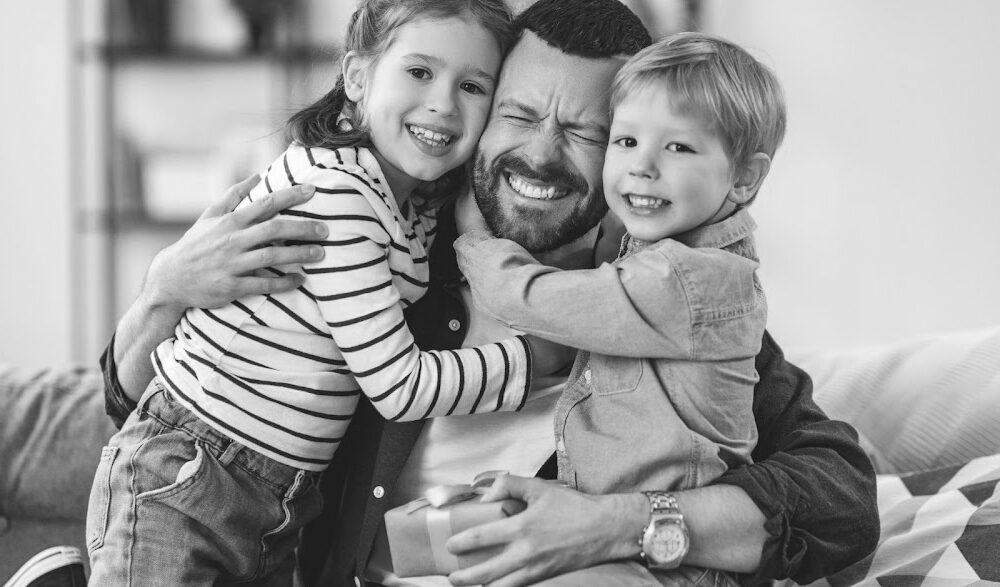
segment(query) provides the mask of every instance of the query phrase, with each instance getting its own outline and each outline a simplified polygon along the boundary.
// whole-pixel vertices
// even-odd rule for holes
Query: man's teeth
[[[428,129],[414,125],[409,125],[407,128],[412,135],[429,145],[437,147],[449,144],[453,140],[453,135],[441,133]]]
[[[519,194],[528,198],[545,200],[556,199],[562,192],[554,186],[542,187],[533,185],[516,175],[509,175],[508,182],[511,187]]]
[[[630,194],[626,196],[628,201],[632,207],[653,208],[658,208],[668,203],[662,199],[651,197],[634,195]]]

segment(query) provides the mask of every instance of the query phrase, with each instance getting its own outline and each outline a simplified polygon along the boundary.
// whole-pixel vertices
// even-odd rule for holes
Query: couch
[[[1000,477],[1000,326],[922,337],[886,345],[834,351],[788,350],[789,358],[813,376],[817,401],[832,416],[855,425],[879,472],[880,508],[883,519],[883,538],[875,555],[822,584],[880,583],[878,577],[902,578],[902,584],[919,584],[926,575],[945,583],[967,583],[978,579],[1000,581],[988,573],[1000,573],[1000,533],[982,535],[978,548],[993,558],[993,570],[974,567],[979,563],[967,559],[971,548],[954,546],[978,527],[968,521],[1000,519],[1000,488],[975,504],[961,501],[972,485],[981,495]],[[59,490],[92,476],[101,447],[115,429],[104,415],[100,374],[91,369],[27,372],[0,366],[0,567],[0,581],[4,581],[30,556],[55,543],[84,546],[84,520],[90,482],[76,491]],[[60,434],[51,442],[34,439],[32,423],[43,413],[52,413]],[[24,474],[26,462],[41,461],[49,464],[33,476]],[[926,513],[927,508],[955,519],[940,521]],[[15,397],[31,397],[30,402],[13,402]]]

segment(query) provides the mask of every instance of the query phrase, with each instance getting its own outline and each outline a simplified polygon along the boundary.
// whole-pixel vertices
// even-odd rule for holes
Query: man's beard
[[[477,150],[473,175],[474,196],[477,204],[488,226],[495,236],[515,241],[533,254],[554,250],[581,237],[602,220],[608,209],[603,197],[591,189],[584,178],[561,165],[552,165],[536,170],[522,159],[512,154],[501,154],[488,168],[483,154]],[[500,184],[507,171],[538,182],[568,188],[571,193],[565,197],[580,197],[567,219],[553,226],[554,219],[546,217],[545,211],[533,208],[519,207],[516,213],[510,206],[505,207],[501,201]]]

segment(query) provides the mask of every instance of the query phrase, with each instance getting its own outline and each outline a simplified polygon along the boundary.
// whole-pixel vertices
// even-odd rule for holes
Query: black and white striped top
[[[174,338],[162,343],[152,354],[155,371],[168,390],[183,404],[221,432],[275,460],[305,470],[323,470],[330,461],[348,425],[362,391],[388,420],[411,420],[445,415],[521,409],[530,381],[530,355],[524,338],[516,337],[493,344],[452,351],[420,352],[404,321],[402,309],[425,294],[428,277],[427,253],[435,227],[434,217],[418,213],[407,203],[399,208],[372,153],[359,147],[333,150],[292,146],[268,169],[249,199],[302,182],[316,186],[316,194],[310,201],[283,214],[323,220],[330,229],[323,262],[269,269],[274,273],[301,271],[306,277],[305,284],[292,292],[243,298],[218,309],[192,309],[179,321]]]

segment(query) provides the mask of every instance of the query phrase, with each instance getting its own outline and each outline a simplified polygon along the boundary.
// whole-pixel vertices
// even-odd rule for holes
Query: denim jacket
[[[588,493],[661,489],[682,490],[710,483],[731,467],[749,463],[757,435],[752,412],[753,389],[758,379],[754,364],[766,323],[766,300],[755,273],[758,266],[752,235],[755,225],[747,210],[740,210],[726,220],[648,245],[625,237],[619,259],[592,270],[564,271],[540,265],[519,244],[478,234],[460,236],[455,245],[461,270],[470,283],[478,306],[511,327],[581,349],[566,387],[556,407],[555,426],[560,480]],[[636,322],[666,342],[657,357],[648,357],[649,347],[638,349]]]

